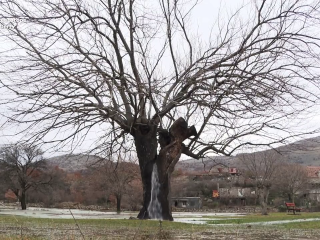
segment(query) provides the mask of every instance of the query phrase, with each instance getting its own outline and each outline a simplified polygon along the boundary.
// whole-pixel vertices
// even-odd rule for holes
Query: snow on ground
[[[31,217],[39,218],[62,219],[72,219],[73,217],[76,219],[128,219],[131,217],[135,218],[138,214],[138,212],[121,212],[119,215],[115,212],[105,212],[85,210],[73,209],[40,208],[35,208],[31,207],[23,211],[19,209],[0,208],[0,214]],[[246,214],[240,213],[224,213],[182,212],[174,212],[173,215],[174,221],[179,222],[185,223],[200,224],[205,224],[209,221],[216,220],[222,220],[216,217],[225,217],[222,219],[233,219],[244,215]],[[320,221],[320,218],[312,218],[308,219],[297,219],[277,221],[264,222],[260,222],[250,223],[252,225],[264,225],[279,224],[295,222]],[[223,225],[233,225],[231,224],[220,224]]]
[[[264,222],[260,222],[250,223],[250,225],[264,225],[281,224],[297,222],[303,222],[316,221],[320,221],[320,218],[308,218],[306,219],[298,219],[286,220],[272,221]]]
[[[105,212],[85,210],[73,209],[67,209],[45,208],[33,208],[31,207],[26,210],[22,211],[17,209],[0,209],[0,214],[20,216],[33,217],[39,218],[62,219],[72,219],[73,217],[77,219],[123,219],[131,217],[136,217],[138,213],[134,212],[123,212],[120,214],[113,212]]]
[[[76,219],[127,219],[131,217],[136,217],[138,214],[138,212],[121,212],[119,215],[115,212],[105,212],[85,210],[73,209],[67,209],[45,208],[39,208],[29,207],[28,209],[23,211],[19,209],[0,209],[0,214],[20,216],[33,217],[39,218],[62,219],[72,219],[73,217]],[[243,215],[244,214],[230,213],[214,213],[192,212],[176,212],[172,214],[176,222],[182,222],[195,223],[202,224],[209,220],[216,220],[218,219],[208,218],[209,217],[227,217],[227,219],[234,217]]]

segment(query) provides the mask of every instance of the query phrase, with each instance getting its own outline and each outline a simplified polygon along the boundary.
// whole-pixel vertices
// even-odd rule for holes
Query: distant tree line
[[[66,204],[71,205],[77,204],[90,205],[101,205],[107,208],[117,206],[117,211],[121,212],[121,206],[129,210],[137,210],[141,205],[142,186],[139,174],[139,166],[133,163],[122,161],[115,162],[108,160],[101,161],[93,166],[89,166],[84,170],[72,172],[63,170],[57,166],[49,165],[47,160],[43,156],[44,152],[39,148],[35,146],[24,144],[15,144],[6,146],[0,148],[0,200],[15,201],[20,201],[22,211],[27,208],[27,203],[40,203],[48,207],[62,207]]]
[[[13,200],[19,201],[23,210],[27,209],[27,203],[38,203],[48,207],[71,207],[75,205],[91,205],[102,206],[109,209],[116,209],[118,213],[122,209],[138,211],[142,205],[142,184],[138,165],[133,162],[129,162],[119,158],[114,161],[103,159],[87,167],[83,170],[73,171],[66,171],[56,166],[51,165],[43,156],[44,152],[36,146],[23,144],[13,144],[0,148],[0,200],[9,201],[8,196]],[[267,214],[267,208],[270,203],[277,203],[277,199],[290,202],[296,202],[299,196],[304,195],[309,185],[307,173],[303,166],[289,163],[281,155],[274,151],[268,151],[249,154],[238,155],[238,167],[241,175],[233,178],[228,177],[228,173],[222,176],[210,176],[209,172],[200,173],[206,177],[197,179],[196,173],[186,172],[179,169],[172,174],[172,197],[200,197],[212,200],[212,191],[218,187],[227,189],[236,188],[251,188],[255,193],[251,199],[247,199],[248,204],[262,206],[262,214]],[[224,198],[219,199],[219,206],[236,204],[234,199]],[[216,200],[214,205],[208,207],[218,206]]]
[[[188,173],[181,170],[176,171],[172,178],[172,196],[177,197],[202,197],[202,199],[211,199],[209,203],[203,202],[204,206],[209,208],[217,206],[223,207],[229,205],[229,206],[242,204],[240,197],[231,195],[221,195],[216,199],[212,199],[212,191],[219,189],[251,188],[252,195],[243,197],[248,205],[257,206],[261,206],[261,214],[268,214],[268,207],[279,207],[285,202],[293,202],[300,203],[307,201],[308,189],[310,189],[310,184],[305,166],[289,163],[284,156],[273,150],[269,151],[238,155],[236,163],[240,176],[232,176],[228,173],[220,174],[212,174],[208,171],[193,173]]]

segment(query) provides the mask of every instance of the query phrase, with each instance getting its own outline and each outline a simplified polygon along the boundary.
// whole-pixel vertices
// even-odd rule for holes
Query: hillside
[[[295,163],[307,166],[320,166],[320,137],[314,137],[316,138],[311,138],[295,142],[296,143],[289,144],[285,146],[279,147],[278,150],[283,154],[288,157],[289,162],[294,163]]]
[[[277,150],[287,157],[289,162],[303,165],[308,166],[320,166],[320,137],[316,137],[299,141],[277,148]],[[209,157],[199,160],[192,159],[182,160],[178,162],[175,168],[177,170],[192,172],[199,172],[208,171],[214,166],[220,163],[224,164],[230,167],[236,167],[236,157],[214,156],[213,157]],[[58,166],[66,171],[76,171],[85,170],[87,166],[89,166],[96,163],[99,159],[98,157],[91,155],[86,155],[78,154],[76,155],[65,155],[49,158],[48,161],[49,165],[54,166]]]
[[[198,160],[194,159],[190,159],[181,161],[178,162],[175,168],[175,170],[179,170],[191,172],[205,172],[210,171],[211,168],[216,165],[220,163],[230,167],[233,167],[235,158],[233,157],[216,156],[214,157],[209,157],[202,159]]]
[[[320,166],[320,137],[314,137],[316,138],[311,138],[294,142],[294,143],[283,146],[275,149],[285,156],[286,156],[289,162],[303,165],[308,166]],[[236,157],[231,157],[216,156],[212,157],[205,158],[201,160],[190,159],[178,162],[175,169],[185,171],[209,171],[211,167],[219,163],[225,164],[227,166],[232,167],[236,167]]]
[[[75,154],[71,155],[63,155],[54,157],[47,159],[48,164],[53,167],[58,166],[62,169],[69,172],[79,171],[84,170],[89,166],[99,161],[99,158],[95,156],[91,155]]]

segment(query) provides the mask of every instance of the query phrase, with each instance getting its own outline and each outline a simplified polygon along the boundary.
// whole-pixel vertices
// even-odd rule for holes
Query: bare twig
[[[77,222],[70,208],[69,209],[69,210],[77,227],[80,233],[81,233],[82,239],[86,240],[85,239],[85,237],[81,230],[80,226]]]

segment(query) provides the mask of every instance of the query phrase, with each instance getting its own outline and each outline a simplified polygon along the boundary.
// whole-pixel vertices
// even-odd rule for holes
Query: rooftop
[[[319,178],[320,166],[307,166],[306,169],[307,169],[307,173],[309,178]]]

